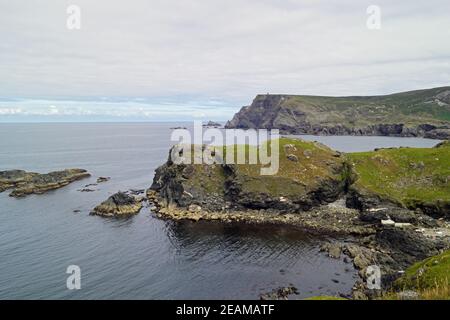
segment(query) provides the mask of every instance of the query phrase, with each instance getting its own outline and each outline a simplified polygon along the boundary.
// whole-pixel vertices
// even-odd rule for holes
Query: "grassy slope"
[[[343,179],[339,171],[342,166],[343,160],[335,156],[336,152],[321,144],[295,139],[279,138],[279,171],[274,175],[261,175],[260,170],[263,165],[259,163],[253,165],[241,164],[236,166],[236,170],[237,178],[241,184],[243,192],[266,193],[273,196],[284,196],[288,197],[303,194],[317,186],[321,179],[334,179],[339,180]],[[198,190],[202,189],[209,193],[223,194],[226,175],[220,165],[194,165],[194,170],[193,179],[185,180],[186,185]],[[235,160],[237,155],[237,148],[241,147],[245,148],[246,158],[248,162],[248,154],[250,149],[255,149],[254,146],[244,145],[246,146],[234,146],[235,152]],[[222,153],[224,159],[229,151],[230,145],[225,148],[215,149]],[[288,154],[295,155],[298,159],[298,163],[287,159]]]
[[[450,86],[431,89],[414,91],[382,96],[352,97],[336,97],[314,96],[290,95],[282,95],[283,99],[281,105],[291,110],[300,109],[308,114],[308,120],[315,123],[330,124],[334,124],[338,123],[348,126],[364,126],[373,123],[395,123],[420,124],[425,122],[438,124],[444,121],[450,121],[450,105],[441,106],[435,102],[435,96],[443,91],[450,90]],[[262,95],[258,95],[255,100],[262,99],[268,96]]]
[[[364,189],[370,192],[379,194],[407,206],[411,206],[417,201],[428,203],[440,200],[444,202],[450,201],[450,146],[447,142],[447,145],[439,148],[412,148],[382,149],[377,151],[356,153],[348,154],[348,158],[352,163],[358,175],[356,186]]]
[[[395,290],[412,290],[416,291],[421,299],[430,300],[450,300],[450,250],[448,250],[439,255],[426,259],[413,265],[406,270],[404,275],[394,283]],[[392,292],[385,295],[382,299],[394,300],[398,298],[397,293]]]
[[[237,173],[243,188],[243,192],[251,192],[266,193],[275,196],[297,196],[310,190],[317,186],[321,179],[341,179],[337,171],[342,165],[342,160],[334,156],[336,152],[321,144],[296,139],[282,138],[279,141],[279,169],[278,173],[272,176],[264,176],[260,175],[260,171],[261,165],[237,165]],[[298,162],[289,160],[286,155],[293,155],[297,157]]]

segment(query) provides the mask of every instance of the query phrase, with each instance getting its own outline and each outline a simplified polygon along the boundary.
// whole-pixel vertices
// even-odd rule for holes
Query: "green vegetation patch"
[[[348,158],[357,175],[356,187],[361,188],[367,191],[378,194],[386,198],[402,204],[408,207],[413,207],[418,203],[448,203],[450,199],[450,146],[448,142],[440,145],[438,148],[408,148],[382,149],[377,151],[356,153],[348,154]]]
[[[402,289],[426,289],[435,287],[438,284],[445,284],[450,287],[450,249],[439,255],[431,257],[415,264],[408,268],[403,276],[395,282],[395,286]]]

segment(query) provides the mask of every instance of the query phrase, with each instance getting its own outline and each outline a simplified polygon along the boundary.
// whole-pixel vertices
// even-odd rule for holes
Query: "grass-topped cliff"
[[[244,107],[227,123],[226,128],[255,128],[280,129],[283,133],[302,134],[348,135],[382,135],[405,136],[422,136],[445,139],[450,137],[450,86],[432,89],[412,91],[381,96],[363,96],[337,97],[294,95],[258,95],[250,106]]]
[[[213,165],[201,164],[173,164],[171,159],[164,165],[157,169],[153,183],[152,188],[160,193],[167,202],[183,206],[194,204],[200,205],[205,208],[219,210],[229,203],[240,207],[253,208],[283,208],[296,211],[303,209],[308,209],[318,204],[336,200],[339,195],[343,193],[346,186],[345,178],[342,174],[345,165],[343,157],[338,153],[321,144],[294,139],[280,138],[279,143],[279,169],[275,175],[261,175],[261,164],[217,164]],[[225,147],[220,151],[225,159],[230,147]],[[254,146],[245,146],[245,152],[248,156],[249,151]]]
[[[261,164],[216,164],[212,165],[202,164],[174,165],[171,160],[157,169],[152,188],[157,191],[170,203],[176,204],[182,207],[195,204],[220,210],[228,204],[254,209],[263,208],[276,208],[296,212],[307,210],[318,205],[331,202],[342,196],[347,196],[347,202],[358,208],[370,207],[384,202],[411,209],[420,209],[425,213],[435,216],[450,216],[450,145],[448,141],[433,148],[398,148],[384,149],[368,152],[341,154],[319,143],[302,141],[298,139],[280,138],[279,143],[279,169],[275,175],[261,175]],[[220,150],[224,158],[230,147]],[[246,153],[255,147],[245,146]]]
[[[358,176],[356,182],[352,187],[360,193],[368,195],[373,194],[412,209],[419,208],[430,214],[441,215],[450,215],[450,143],[447,141],[434,148],[404,148],[382,149],[371,152],[352,153],[347,156]]]

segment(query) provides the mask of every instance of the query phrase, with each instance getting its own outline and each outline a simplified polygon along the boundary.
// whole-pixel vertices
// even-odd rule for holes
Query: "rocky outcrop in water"
[[[31,194],[41,194],[67,185],[72,182],[91,176],[85,169],[67,169],[60,171],[56,171],[44,174],[29,172],[22,170],[16,170],[0,171],[0,193],[8,189],[13,189],[9,196],[16,197],[22,197]]]
[[[286,134],[340,135],[425,137],[435,139],[450,139],[450,86],[432,89],[414,91],[382,96],[352,97],[331,97],[284,95],[258,95],[250,106],[243,107],[224,127],[229,128],[249,129],[254,128],[277,129]]]
[[[94,208],[91,212],[92,215],[97,215],[106,217],[121,216],[126,216],[136,214],[141,210],[142,204],[140,200],[133,196],[127,194],[123,192],[117,192],[99,205]]]
[[[222,124],[217,122],[211,121],[209,121],[205,124],[203,124],[203,127],[207,127],[218,128],[222,127]]]

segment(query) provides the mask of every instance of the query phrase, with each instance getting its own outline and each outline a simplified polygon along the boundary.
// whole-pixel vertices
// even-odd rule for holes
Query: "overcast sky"
[[[358,95],[381,94],[450,84],[450,0],[383,0],[375,1],[353,0],[220,0],[129,0],[125,1],[89,0],[0,0],[0,121],[51,119],[88,120],[99,119],[186,120],[193,118],[225,120],[259,93],[277,93],[335,95]],[[81,8],[81,30],[70,30],[66,27],[67,7],[73,3]],[[381,30],[367,29],[367,7],[376,4],[381,8]]]

